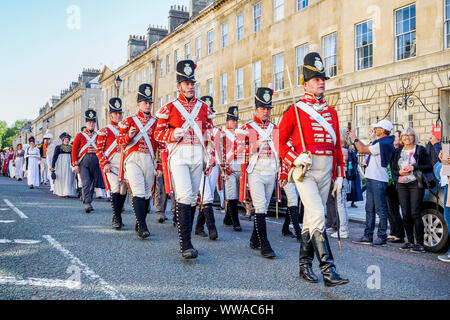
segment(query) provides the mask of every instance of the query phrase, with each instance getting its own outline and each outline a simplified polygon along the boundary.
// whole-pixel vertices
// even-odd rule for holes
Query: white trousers
[[[233,172],[230,176],[229,174],[227,181],[225,182],[226,194],[227,200],[238,200],[239,198],[240,177],[240,172]]]
[[[295,183],[288,182],[283,189],[284,189],[287,199],[287,203],[288,207],[291,207],[298,206],[298,198],[299,196]]]
[[[198,192],[203,174],[203,169],[204,165],[203,160],[203,151],[201,146],[181,145],[174,150],[169,159],[169,166],[172,178],[174,192],[176,201],[183,204],[193,206],[197,205],[197,200]]]
[[[316,230],[323,232],[325,223],[326,204],[332,179],[333,157],[325,156],[318,156],[312,155],[312,168],[308,170],[302,182],[297,181],[301,171],[299,168],[294,168],[293,177],[302,202],[304,206],[304,213],[302,234],[309,231],[311,236]]]
[[[124,167],[125,171],[128,182],[130,186],[133,197],[138,197],[148,199],[150,198],[153,186],[155,179],[155,170],[153,162],[151,155],[147,153],[134,152],[125,160]]]
[[[127,190],[127,187],[125,182],[123,181],[119,184],[118,175],[115,174],[110,172],[106,174],[107,178],[110,185],[111,191],[109,192],[114,193],[119,193],[123,195],[125,195]],[[111,167],[115,169],[114,171],[117,172],[119,171],[120,157],[120,153],[116,153],[111,157],[110,162]]]
[[[215,166],[212,170],[210,175],[206,177],[205,178],[204,173],[201,178],[199,190],[201,196],[203,191],[204,189],[203,198],[203,204],[212,204],[214,200],[214,193],[218,182],[219,170],[218,166]],[[203,185],[205,182],[204,188],[203,190]]]
[[[41,174],[41,182],[43,183],[47,183],[49,181],[48,176],[48,165],[46,159],[47,158],[41,158],[40,164]]]
[[[270,201],[272,195],[274,190],[275,184],[275,172],[270,175],[262,175],[255,171],[248,175],[248,183],[253,205],[256,214],[266,214]]]

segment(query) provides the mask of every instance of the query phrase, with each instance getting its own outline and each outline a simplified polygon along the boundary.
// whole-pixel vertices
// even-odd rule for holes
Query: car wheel
[[[446,248],[449,236],[448,231],[448,227],[445,222],[443,215],[438,211],[434,209],[426,209],[421,212],[422,218],[424,225],[424,247],[427,251],[434,252],[439,252]]]

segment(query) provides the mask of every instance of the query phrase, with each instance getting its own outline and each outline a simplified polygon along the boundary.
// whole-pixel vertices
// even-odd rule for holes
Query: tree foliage
[[[4,148],[12,146],[13,140],[14,138],[22,127],[22,126],[28,122],[28,120],[16,120],[13,126],[9,127],[5,121],[0,121],[0,148]]]

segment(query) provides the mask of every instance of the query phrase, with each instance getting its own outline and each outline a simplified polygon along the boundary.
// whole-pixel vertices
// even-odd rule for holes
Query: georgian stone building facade
[[[102,126],[107,120],[107,100],[116,94],[114,81],[118,74],[123,81],[118,94],[124,101],[126,115],[135,112],[137,89],[140,83],[148,82],[154,85],[155,110],[176,97],[175,68],[177,61],[188,58],[196,60],[197,95],[213,95],[217,113],[216,124],[224,125],[226,108],[237,104],[241,112],[241,123],[252,118],[255,86],[269,86],[275,89],[273,119],[277,122],[284,109],[292,102],[291,85],[296,100],[305,93],[298,82],[299,70],[305,54],[312,51],[320,51],[331,79],[327,83],[327,98],[330,105],[337,109],[342,127],[350,121],[362,139],[367,139],[370,124],[386,116],[399,129],[409,126],[415,127],[422,141],[427,140],[440,108],[444,135],[449,136],[450,66],[450,0],[372,0],[358,1],[336,0],[219,0],[206,3],[207,7],[170,32],[159,30],[162,35],[157,42],[149,42],[145,50],[114,71],[105,66],[100,79],[102,90]],[[398,98],[403,92],[410,98],[406,100]]]

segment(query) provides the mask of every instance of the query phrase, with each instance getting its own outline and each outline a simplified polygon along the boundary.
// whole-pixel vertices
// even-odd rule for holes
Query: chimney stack
[[[171,33],[179,26],[185,23],[189,20],[189,13],[186,7],[184,6],[171,6],[171,8],[169,12],[168,22],[169,26],[169,33]]]
[[[130,35],[128,42],[127,53],[128,62],[134,58],[147,49],[147,42],[145,36]]]

